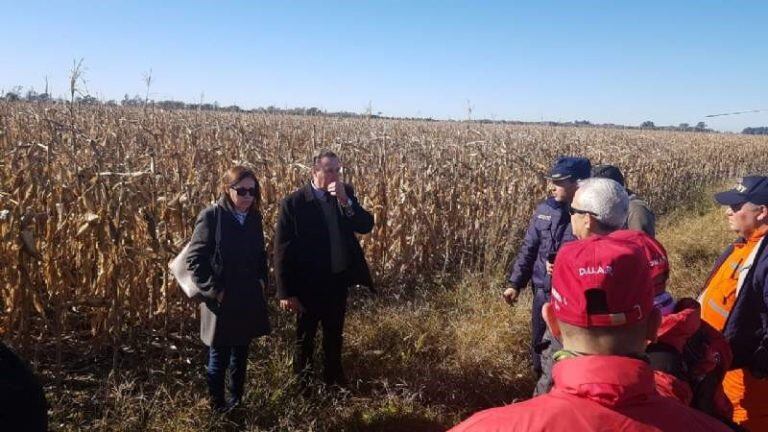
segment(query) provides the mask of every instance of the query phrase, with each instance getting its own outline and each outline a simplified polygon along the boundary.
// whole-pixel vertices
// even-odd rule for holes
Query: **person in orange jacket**
[[[660,311],[653,304],[654,293],[646,254],[635,244],[605,236],[594,236],[564,245],[555,260],[551,300],[541,310],[551,332],[563,342],[564,349],[557,353],[553,371],[555,386],[549,393],[524,402],[479,412],[455,427],[450,432],[515,431],[668,431],[688,430],[705,431],[725,431],[729,429],[717,420],[657,392],[654,373],[645,354],[647,342],[655,339],[661,319]]]
[[[723,380],[723,389],[733,405],[733,421],[749,431],[768,431],[768,353],[768,255],[766,251],[768,227],[768,176],[746,176],[734,188],[715,195],[715,201],[724,206],[730,229],[739,235],[738,239],[726,249],[716,263],[700,297],[702,320],[723,333],[733,352],[732,370],[727,372]]]

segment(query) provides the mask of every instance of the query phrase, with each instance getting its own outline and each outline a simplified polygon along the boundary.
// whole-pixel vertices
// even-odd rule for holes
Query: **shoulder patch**
[[[551,221],[552,216],[551,215],[541,214],[536,215],[537,219],[545,220],[547,221]]]

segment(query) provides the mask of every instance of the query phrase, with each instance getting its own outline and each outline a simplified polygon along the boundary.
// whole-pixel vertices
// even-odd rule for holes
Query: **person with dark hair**
[[[641,199],[627,188],[627,193],[629,196],[629,207],[626,224],[623,227],[632,230],[642,231],[652,237],[655,237],[655,224],[656,216],[645,201]],[[603,164],[594,166],[591,173],[592,177],[601,178],[608,178],[614,180],[626,189],[624,176],[618,168],[612,165]]]
[[[202,293],[200,306],[201,320],[200,336],[204,344],[208,346],[207,380],[210,400],[213,409],[218,412],[230,410],[239,404],[243,397],[250,340],[254,338],[269,334],[271,330],[264,291],[268,275],[267,259],[260,206],[260,186],[253,171],[243,166],[236,166],[229,169],[222,178],[221,195],[217,203],[203,210],[198,217],[189,247],[187,265]],[[225,400],[225,373],[229,371],[229,400]]]
[[[676,431],[728,431],[727,427],[713,418],[658,393],[652,368],[644,354],[648,341],[654,341],[661,321],[660,311],[654,307],[654,292],[647,258],[642,250],[633,243],[604,236],[592,236],[563,245],[556,258],[552,280],[551,299],[543,308],[542,313],[549,329],[564,345],[555,355],[554,388],[547,394],[522,402],[477,413],[455,427],[450,432],[622,431],[629,432]]]
[[[501,297],[511,306],[515,303],[521,291],[531,282],[533,290],[533,305],[531,313],[531,341],[530,354],[534,373],[540,375],[542,371],[540,351],[542,340],[546,327],[540,313],[542,305],[548,301],[550,288],[550,276],[554,257],[561,245],[574,239],[571,228],[568,210],[581,180],[590,177],[590,164],[589,159],[578,157],[561,157],[557,159],[547,177],[551,196],[536,207],[517,256],[510,269],[506,285]]]
[[[317,329],[322,324],[323,376],[326,385],[344,387],[347,383],[341,360],[344,322],[346,311],[348,288],[354,285],[363,285],[373,289],[370,272],[356,234],[368,234],[374,227],[374,217],[361,206],[351,186],[341,181],[341,162],[336,154],[328,150],[319,152],[313,159],[311,182],[295,191],[282,200],[275,230],[274,263],[278,296],[281,308],[296,313],[296,330],[293,368],[303,389],[308,391]]]
[[[0,431],[44,432],[48,430],[47,403],[43,389],[38,379],[26,363],[0,341]]]

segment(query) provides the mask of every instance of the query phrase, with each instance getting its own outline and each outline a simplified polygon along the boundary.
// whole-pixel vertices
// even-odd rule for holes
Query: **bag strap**
[[[216,251],[218,252],[220,248],[221,238],[221,210],[219,205],[215,203],[216,222],[215,243]]]
[[[221,251],[221,216],[222,208],[217,204],[215,204],[216,223],[215,236],[215,248],[211,258],[213,267],[213,271],[215,275],[219,276],[222,270],[223,263],[223,259]]]

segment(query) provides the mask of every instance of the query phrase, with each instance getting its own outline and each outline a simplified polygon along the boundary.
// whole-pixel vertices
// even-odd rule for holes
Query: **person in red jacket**
[[[700,306],[696,300],[691,298],[681,298],[674,303],[674,309],[662,318],[657,341],[649,346],[646,352],[656,373],[658,391],[663,394],[678,398],[684,403],[713,416],[730,425],[735,426],[731,419],[733,412],[733,406],[724,393],[722,385],[723,377],[732,363],[732,354],[727,341],[722,334],[700,318]]]
[[[708,431],[728,431],[727,427],[711,417],[657,392],[654,373],[645,354],[646,343],[655,339],[661,319],[660,312],[653,304],[654,292],[645,253],[635,244],[605,236],[596,236],[570,243],[562,247],[556,259],[552,282],[551,300],[543,308],[542,313],[549,328],[563,343],[564,349],[557,353],[554,369],[554,387],[549,393],[524,402],[479,412],[453,428],[450,432],[513,431],[676,431],[685,430]]]
[[[657,391],[662,394],[675,397],[684,403],[730,424],[733,409],[722,389],[722,378],[731,365],[732,354],[724,335],[700,319],[700,308],[698,302],[691,298],[682,298],[675,300],[666,290],[670,269],[666,250],[660,242],[641,231],[629,230],[620,230],[609,234],[613,239],[630,242],[638,245],[645,252],[649,265],[651,279],[654,290],[654,304],[661,313],[662,319],[657,335],[657,340],[645,349],[656,375]]]

